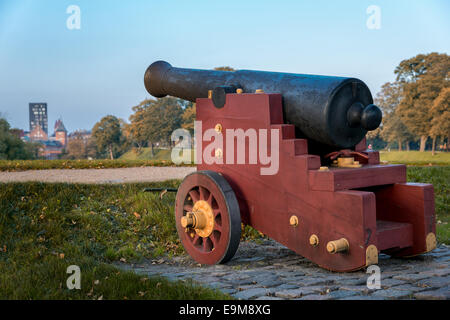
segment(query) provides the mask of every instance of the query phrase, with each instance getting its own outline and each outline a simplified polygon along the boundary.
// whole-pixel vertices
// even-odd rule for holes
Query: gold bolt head
[[[213,91],[212,90],[208,90],[208,99],[212,99],[212,93]]]
[[[239,94],[243,93],[243,89],[242,88],[238,88],[236,91],[237,94]]]
[[[216,124],[214,129],[216,129],[214,130],[218,133],[221,133],[222,131],[222,125],[220,124]]]
[[[264,90],[262,89],[257,89],[256,88],[255,93],[264,93]]]
[[[318,246],[319,244],[319,239],[317,235],[314,234],[310,236],[309,241],[310,245],[314,246]]]
[[[296,227],[298,226],[299,221],[297,216],[293,215],[290,218],[289,222],[291,226]]]

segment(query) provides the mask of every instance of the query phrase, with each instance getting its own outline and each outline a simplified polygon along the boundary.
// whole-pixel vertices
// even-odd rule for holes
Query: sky
[[[61,117],[68,130],[89,129],[104,116],[110,114],[128,120],[134,106],[150,96],[145,89],[142,77],[148,65],[157,60],[165,60],[177,67],[211,69],[218,66],[230,66],[236,69],[246,69],[356,77],[365,81],[375,97],[382,84],[395,79],[394,68],[403,60],[419,54],[433,52],[450,53],[450,0],[409,0],[403,1],[359,0],[269,1],[261,0],[193,1],[127,0],[0,0],[0,113],[14,127],[28,130],[28,102],[48,102],[50,134],[56,120]],[[69,29],[66,21],[73,22],[73,12],[66,13],[71,4],[80,8],[80,29]],[[379,16],[367,9],[373,5],[379,8]]]

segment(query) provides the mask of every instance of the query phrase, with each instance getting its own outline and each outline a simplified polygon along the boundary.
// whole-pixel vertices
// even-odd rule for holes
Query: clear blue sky
[[[98,0],[0,0],[0,112],[13,126],[28,130],[28,102],[48,102],[49,126],[52,132],[55,120],[61,116],[69,131],[81,128],[90,129],[103,115],[112,114],[128,120],[132,107],[148,96],[143,84],[143,75],[148,65],[156,60],[163,59],[178,67],[205,68],[227,65],[235,68],[332,75],[355,76],[366,82],[375,96],[383,83],[394,79],[393,70],[400,61],[420,53],[439,52],[448,54],[450,46],[450,1],[400,1],[357,0],[265,1],[188,1],[132,0],[128,1]],[[66,10],[69,5],[78,5],[81,10],[81,30],[69,30],[66,26],[67,15]],[[381,30],[371,30],[366,27],[368,16],[366,10],[369,5],[378,5],[381,10]]]

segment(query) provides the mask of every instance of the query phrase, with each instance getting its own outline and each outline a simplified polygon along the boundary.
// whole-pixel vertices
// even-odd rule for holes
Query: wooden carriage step
[[[275,125],[271,125],[271,128],[274,129],[279,129],[280,131],[280,135],[281,139],[295,139],[295,126],[290,124],[277,124]]]
[[[303,155],[308,154],[308,144],[306,139],[283,139],[283,143],[287,144],[288,151],[294,156],[299,155]]]
[[[410,223],[404,223],[391,221],[381,220],[377,220],[376,224],[377,226],[377,246],[378,250],[384,250],[394,248],[402,248],[409,247],[413,245],[413,225]]]
[[[309,171],[309,183],[312,190],[323,191],[335,191],[360,188],[406,182],[406,165],[366,165],[360,168],[336,168],[330,167],[328,171],[312,170]]]

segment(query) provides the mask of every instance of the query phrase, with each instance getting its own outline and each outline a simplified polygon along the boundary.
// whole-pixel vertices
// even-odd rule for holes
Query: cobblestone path
[[[225,265],[210,266],[197,264],[188,256],[177,257],[172,259],[161,259],[133,265],[125,264],[118,265],[123,269],[132,270],[139,274],[151,276],[159,275],[172,280],[181,280],[190,278],[201,285],[216,288],[239,299],[271,300],[276,299],[352,299],[450,299],[450,247],[442,244],[435,250],[425,255],[407,259],[397,259],[381,254],[379,258],[379,265],[381,272],[381,289],[371,291],[367,287],[367,280],[370,275],[364,270],[348,273],[336,273],[327,271],[272,240],[265,240],[259,244],[252,241],[242,242],[234,258]]]

